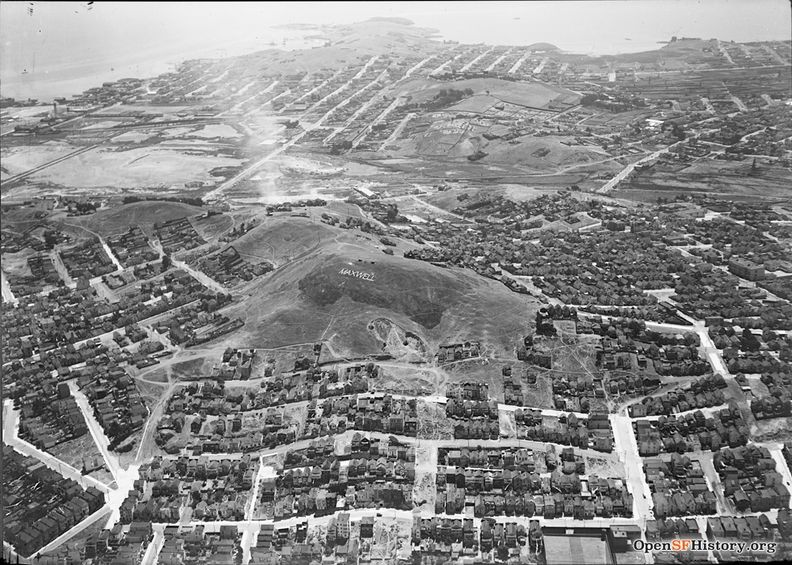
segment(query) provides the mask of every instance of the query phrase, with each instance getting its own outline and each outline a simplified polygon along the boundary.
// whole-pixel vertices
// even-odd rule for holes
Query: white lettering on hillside
[[[339,271],[340,276],[341,275],[354,277],[369,281],[374,281],[374,274],[344,268]]]

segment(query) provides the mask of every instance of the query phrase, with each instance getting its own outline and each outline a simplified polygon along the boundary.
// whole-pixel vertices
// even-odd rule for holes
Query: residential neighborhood
[[[624,0],[616,17],[609,3],[564,3],[563,34],[543,19],[560,8],[545,2],[431,7],[408,20],[405,6],[347,5],[168,3],[151,12],[136,5],[3,3],[3,35],[27,31],[6,45],[26,66],[3,78],[0,100],[0,194],[3,562],[31,565],[370,565],[783,562],[792,559],[792,100],[790,37],[769,37],[788,7],[772,1],[749,8],[717,0],[682,7],[661,0],[662,18],[642,3]],[[81,62],[72,46],[83,41],[104,71],[53,64],[46,79],[33,37],[51,38],[53,17],[66,41],[62,57]],[[136,40],[123,58],[103,42]],[[160,63],[150,37],[173,50]],[[199,31],[201,19],[234,37]],[[641,24],[616,25],[625,14],[641,14]],[[467,21],[466,40],[448,30]]]

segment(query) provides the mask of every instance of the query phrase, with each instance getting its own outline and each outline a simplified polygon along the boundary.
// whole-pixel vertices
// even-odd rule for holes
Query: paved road
[[[722,56],[726,59],[729,64],[733,66],[735,65],[735,63],[732,58],[728,52],[722,44],[721,40],[716,40],[717,44],[717,47]]]
[[[243,100],[232,107],[218,114],[217,117],[222,117],[227,115],[236,113],[239,110],[248,102],[262,95],[271,92],[279,83],[278,79],[262,90]],[[256,83],[254,81],[238,92],[237,95],[241,95],[243,91],[247,89],[250,85]],[[257,107],[248,112],[249,114],[258,109]]]
[[[372,96],[363,104],[341,125],[333,127],[333,131],[323,140],[323,144],[327,144],[335,137],[350,126],[358,117],[368,110],[382,95],[382,89]],[[387,75],[387,70],[383,70],[376,79],[357,92],[354,96],[346,99],[345,103],[341,106],[337,106],[339,109],[350,102],[354,98],[360,95],[367,90],[377,85],[380,80],[384,79]]]
[[[519,59],[515,62],[513,66],[509,69],[508,74],[515,74],[530,55],[532,52],[528,51]]]
[[[514,438],[501,438],[493,440],[443,439],[433,439],[419,438],[379,432],[361,432],[373,439],[388,440],[392,437],[396,437],[403,444],[429,449],[448,448],[448,449],[473,447],[496,448],[525,448],[544,452],[549,444],[559,449],[567,446],[548,442]],[[287,451],[297,450],[306,448],[313,442],[317,440],[326,440],[329,436],[322,436],[317,438],[300,440],[288,445],[278,446],[259,455],[265,458],[283,454]],[[577,451],[584,455],[601,459],[617,459],[617,453],[605,453],[593,450],[576,448]],[[333,436],[336,442],[343,440],[349,442],[355,433],[362,433],[358,430],[349,430],[349,431]],[[227,458],[228,454],[215,454],[217,459]]]
[[[264,466],[263,457],[259,456],[258,463],[258,467],[254,481],[254,485],[252,491],[249,502],[249,506],[245,509],[245,516],[246,520],[251,520],[253,516],[259,496],[259,490],[260,484],[263,478],[272,474],[273,468],[269,466]]]
[[[208,288],[219,294],[228,294],[228,290],[219,283],[201,271],[195,269],[185,262],[183,261],[172,258],[173,265],[189,273],[195,279]]]
[[[386,108],[365,128],[355,138],[352,143],[352,148],[353,150],[358,147],[360,143],[364,140],[371,131],[372,127],[383,121],[385,117],[397,107],[403,100],[401,97],[396,97],[390,105]]]
[[[623,180],[634,171],[635,167],[642,164],[656,159],[661,155],[668,152],[671,149],[683,141],[679,141],[662,149],[656,151],[628,165],[607,182],[600,188],[595,191],[600,194],[605,194],[611,191]]]
[[[98,236],[100,243],[108,256],[113,263],[116,267],[116,272],[120,272],[124,270],[123,266],[113,253],[111,249],[104,239],[100,236]]]
[[[132,464],[125,468],[121,466],[117,455],[109,451],[109,440],[94,415],[87,398],[78,388],[75,380],[69,380],[68,385],[87,422],[89,430],[108,467],[115,480],[115,488],[110,490],[107,494],[108,507],[110,511],[109,517],[105,527],[110,528],[120,519],[120,507],[128,492],[133,487],[134,481],[139,478],[139,464]]]
[[[787,462],[782,453],[783,444],[771,442],[757,442],[757,444],[769,448],[772,457],[776,463],[776,470],[782,475],[784,484],[789,491],[792,492],[792,473]],[[792,508],[792,500],[791,498],[789,507]]]
[[[406,71],[404,78],[408,78],[432,59],[438,55],[433,55],[424,59]]]
[[[383,151],[385,147],[392,143],[399,137],[409,121],[413,119],[417,114],[411,112],[406,115],[400,122],[396,128],[386,140],[381,143],[379,150]]]
[[[147,548],[141,561],[141,565],[153,565],[157,562],[158,556],[164,544],[164,532],[165,524],[157,524],[153,526],[154,537]]]
[[[464,52],[459,53],[451,58],[446,60],[440,65],[431,71],[430,70],[429,76],[437,75],[442,73],[448,65],[460,58],[467,51],[462,51]]]
[[[719,373],[725,376],[731,375],[724,362],[720,352],[714,345],[708,333],[707,327],[703,321],[697,320],[677,310],[678,315],[692,324],[692,326],[687,326],[675,324],[654,322],[646,321],[646,328],[658,331],[688,332],[696,332],[700,340],[700,351],[705,355],[711,366],[714,372]],[[602,318],[606,319],[612,318],[603,314]]]
[[[185,262],[180,260],[176,259],[171,254],[171,262],[174,267],[184,270],[199,282],[208,288],[219,294],[227,294],[228,290],[219,283],[201,271],[195,269]],[[149,246],[160,254],[160,260],[165,253],[159,240],[149,240]],[[166,312],[171,313],[172,311]]]
[[[746,112],[750,110],[746,106],[741,99],[734,95],[731,95],[731,99],[733,103],[737,106],[740,112]]]
[[[704,321],[694,319],[680,311],[676,311],[679,316],[689,321],[693,324],[694,330],[698,335],[700,340],[700,351],[704,353],[714,372],[718,373],[729,377],[730,373],[725,363],[719,350],[715,347],[714,343],[710,337]],[[657,325],[663,326],[662,323]]]
[[[715,114],[716,112],[715,108],[707,97],[701,97],[701,100],[703,104],[704,104],[707,111],[712,114]]]
[[[115,256],[109,246],[100,234],[91,230],[80,224],[72,224],[64,222],[65,225],[81,229],[91,234],[98,239],[109,258],[116,267],[116,272],[120,272],[124,270],[123,266]],[[91,281],[101,280],[101,276],[99,277],[94,277]]]
[[[337,71],[329,78],[324,81],[310,90],[301,95],[292,102],[291,104],[302,102],[306,98],[318,91],[331,82],[331,81],[336,79],[346,68],[342,68]],[[289,107],[289,103],[283,108],[277,112],[282,114],[284,110]]]
[[[44,554],[55,549],[106,516],[110,512],[110,508],[106,503],[104,506],[53,540],[48,544],[40,549],[36,554]]]
[[[495,49],[495,47],[492,47],[487,50],[481,53],[462,67],[459,71],[463,72],[467,71],[471,68],[480,60],[485,56]]]
[[[144,426],[135,460],[139,463],[143,463],[143,457],[147,455],[147,447],[154,443],[153,434],[165,408],[170,398],[177,387],[177,383],[170,383],[168,387],[163,393],[151,410]],[[161,368],[161,365],[156,365],[155,368]],[[174,362],[180,362],[182,360],[176,361],[174,357]]]
[[[105,434],[103,429],[95,417],[87,397],[77,386],[76,380],[73,379],[66,382],[78,406],[83,413],[90,433],[93,439],[114,479],[118,479],[120,466],[116,457],[111,455],[108,447],[110,442]]]
[[[106,493],[110,490],[109,486],[90,476],[84,475],[74,467],[62,461],[51,454],[43,451],[18,436],[20,413],[14,408],[12,399],[6,399],[3,404],[3,442],[9,445],[22,454],[39,460],[48,467],[56,471],[65,477],[74,480],[85,489],[92,486]]]
[[[57,250],[53,250],[49,252],[49,258],[57,273],[66,286],[72,289],[76,289],[76,282],[70,275]]]
[[[486,72],[490,72],[494,70],[506,57],[510,55],[514,48],[513,47],[508,49],[498,57],[486,68]]]
[[[4,302],[17,306],[19,302],[13,293],[9,283],[6,277],[4,272],[0,271],[0,282],[2,290],[2,298]]]
[[[614,436],[614,449],[616,454],[622,457],[626,474],[626,480],[633,495],[634,505],[633,512],[634,518],[642,523],[648,518],[652,518],[650,490],[645,480],[636,439],[632,429],[632,420],[627,416],[611,414],[610,418]]]
[[[549,57],[545,57],[540,63],[532,72],[534,74],[540,74],[546,65],[549,61]]]

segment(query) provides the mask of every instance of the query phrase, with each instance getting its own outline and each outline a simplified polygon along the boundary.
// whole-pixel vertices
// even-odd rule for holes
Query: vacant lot
[[[70,219],[73,222],[81,225],[104,236],[126,232],[130,227],[138,225],[150,236],[153,232],[153,224],[203,214],[204,210],[198,207],[175,202],[157,201],[146,201],[117,206],[104,210],[91,215]]]
[[[4,142],[0,157],[2,163],[0,167],[1,179],[28,171],[46,163],[64,156],[81,148],[64,142],[52,141],[36,145],[13,146]]]
[[[483,95],[495,100],[535,108],[547,108],[551,102],[570,104],[576,102],[580,96],[566,89],[541,83],[514,82],[495,79],[486,79],[482,78],[442,82],[418,79],[407,82],[399,89],[401,94],[407,94],[412,97],[411,101],[420,103],[430,100],[436,96],[440,90],[447,89],[463,90],[471,89],[475,95]]]
[[[30,182],[47,183],[67,187],[108,189],[137,188],[183,189],[185,183],[193,181],[213,181],[218,180],[209,174],[210,170],[219,167],[235,167],[242,164],[243,160],[204,154],[196,154],[154,147],[143,147],[122,151],[112,151],[97,149],[85,152],[63,162],[56,164],[30,176]],[[46,157],[36,156],[36,160],[50,160],[51,153]]]
[[[751,174],[751,160],[739,161],[725,161],[705,160],[684,168],[656,167],[642,172],[629,182],[622,183],[613,196],[655,203],[658,197],[672,199],[678,194],[706,194],[728,200],[777,199],[787,199],[792,197],[792,187],[789,169],[772,165],[759,165],[758,172]]]

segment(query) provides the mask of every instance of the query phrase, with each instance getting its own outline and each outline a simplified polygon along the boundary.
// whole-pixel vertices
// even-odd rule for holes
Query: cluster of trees
[[[48,249],[54,249],[55,245],[61,240],[59,232],[52,230],[48,229],[43,232],[44,242]]]
[[[200,307],[203,312],[212,312],[218,310],[226,304],[231,301],[231,295],[219,293],[215,294],[211,293],[206,293],[201,295],[200,300]]]
[[[228,232],[227,232],[223,238],[223,240],[230,241],[239,237],[245,234],[253,228],[256,224],[255,220],[251,220],[247,222],[241,222],[240,225],[233,228]]]
[[[728,347],[736,347],[747,352],[755,352],[762,349],[762,343],[766,344],[768,349],[772,351],[779,351],[785,349],[789,344],[787,339],[768,328],[764,328],[761,335],[761,339],[749,329],[750,326],[743,325],[735,319],[734,323],[744,328],[742,332],[738,333],[731,325],[723,327],[715,326],[711,327],[709,332],[712,337],[715,344],[719,349],[724,349]]]
[[[88,201],[81,201],[75,203],[75,210],[81,214],[86,214],[93,213],[97,207],[95,203]]]
[[[353,144],[352,140],[341,140],[343,141],[334,142],[331,147],[330,154],[337,155],[350,150],[353,148]]]
[[[662,123],[661,128],[660,127],[661,132],[666,132],[670,126],[671,133],[676,139],[681,140],[685,139],[687,136],[682,125],[674,122],[667,121]]]
[[[739,373],[746,373],[750,374],[759,373],[769,373],[783,371],[785,366],[777,360],[766,353],[763,353],[749,358],[743,357],[737,357],[729,359],[726,363],[729,372],[734,374]]]
[[[435,97],[425,104],[428,109],[436,109],[445,107],[453,104],[465,98],[473,95],[474,91],[470,88],[459,90],[451,88],[453,89],[441,89]]]

